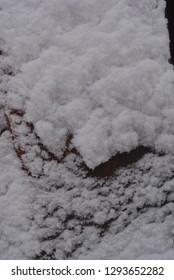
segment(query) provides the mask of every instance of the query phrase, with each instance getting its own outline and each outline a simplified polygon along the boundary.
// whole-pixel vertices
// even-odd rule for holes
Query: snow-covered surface
[[[33,229],[31,226],[32,224],[31,199],[31,187],[28,178],[23,173],[20,169],[20,162],[16,158],[11,142],[10,136],[8,132],[4,132],[0,138],[0,259],[19,259],[24,258],[24,260],[29,253],[30,252],[24,253],[26,244],[28,252],[34,245],[34,234],[32,233]]]
[[[28,178],[21,170],[10,143],[8,132],[4,132],[1,138],[0,145],[1,154],[0,177],[1,184],[0,211],[1,230],[0,259],[32,258],[61,259],[142,259],[173,259],[174,255],[173,245],[174,235],[174,181],[173,177],[174,169],[174,158],[170,156],[157,157],[152,154],[147,155],[138,163],[131,167],[118,171],[116,175],[108,181],[89,178],[83,178],[68,171],[66,164],[57,166],[46,166],[51,172],[49,177],[45,176],[38,180]]]
[[[20,143],[29,148],[23,159],[36,178],[29,176],[21,168],[21,163],[14,150],[9,131],[4,131],[6,124],[2,109],[0,115],[0,128],[3,132],[0,136],[0,259],[35,258],[75,259],[84,258],[115,259],[124,258],[174,258],[173,244],[174,238],[174,154],[174,75],[172,67],[168,62],[169,57],[167,23],[164,17],[165,1],[161,0],[38,0],[0,0],[0,49],[4,49],[4,55],[0,55],[0,80],[2,108],[13,108],[22,110],[26,113],[21,117],[13,115],[14,121],[19,122],[20,117],[26,122],[34,124],[35,129],[43,144],[58,157],[62,155],[67,135],[73,135],[72,142],[81,155],[70,154],[63,163],[45,160],[41,149],[33,135],[23,123],[14,128]],[[78,167],[84,161],[88,167],[94,168],[118,152],[130,151],[139,145],[150,146],[154,151],[167,153],[162,156],[148,154],[136,164],[119,170],[112,178],[101,180],[87,177]]]
[[[169,40],[164,13],[165,1],[147,0],[65,0],[48,1],[44,0],[26,1],[19,0],[11,1],[1,0],[0,22],[2,37],[9,56],[4,62],[10,64],[19,72],[9,83],[9,102],[14,107],[25,106],[27,120],[33,122],[41,139],[53,151],[60,155],[63,143],[67,133],[71,133],[73,137],[73,143],[80,152],[87,165],[92,168],[107,160],[118,152],[129,151],[141,144],[155,148],[161,151],[173,152],[174,144],[174,127],[173,123],[174,109],[174,79],[172,67],[168,64],[169,52],[167,45]]]

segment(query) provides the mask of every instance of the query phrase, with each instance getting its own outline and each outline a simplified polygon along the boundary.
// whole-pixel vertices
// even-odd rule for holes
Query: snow
[[[40,258],[71,259],[137,259],[150,258],[162,259],[173,258],[173,240],[174,228],[173,217],[174,213],[173,200],[174,183],[173,179],[174,161],[173,156],[155,156],[151,153],[131,167],[120,170],[110,181],[78,177],[68,170],[66,165],[53,165],[44,170],[49,176],[44,176],[38,180],[29,177],[20,170],[20,163],[17,159],[12,148],[9,133],[5,132],[1,135],[0,148],[1,152],[0,177],[1,182],[0,207],[1,232],[0,259],[28,259],[36,257]]]
[[[174,139],[174,81],[173,68],[168,62],[169,56],[167,22],[164,16],[165,0],[50,0],[0,0],[0,49],[4,50],[4,54],[0,56],[0,92],[1,96],[0,113],[0,235],[0,259],[116,259],[173,258],[174,210],[173,203]],[[80,168],[85,164],[92,169],[119,153],[131,151],[140,145],[149,147],[153,150],[136,163],[119,170],[110,178],[104,179],[91,178]],[[71,153],[61,160],[69,136],[71,140],[68,149],[75,147],[77,152]],[[25,151],[20,157],[18,145]]]
[[[148,146],[167,153],[173,151],[173,123],[166,129],[165,123],[170,122],[171,118],[165,111],[170,110],[173,115],[174,98],[172,93],[174,88],[174,80],[172,68],[167,61],[169,57],[167,23],[164,17],[164,1],[147,0],[141,1],[126,0],[120,1],[84,0],[50,1],[35,1],[1,1],[1,25],[3,29],[3,38],[8,48],[9,55],[4,62],[13,65],[19,72],[9,83],[9,103],[13,107],[20,106],[25,107],[25,120],[33,122],[41,139],[51,150],[60,155],[62,150],[62,144],[68,133],[73,135],[73,143],[82,156],[87,166],[93,169],[101,163],[106,161],[118,152],[130,151],[140,145]],[[167,139],[167,145],[164,144],[163,138]]]
[[[26,259],[26,257],[30,258],[34,253],[35,249],[34,249],[37,244],[37,241],[34,234],[34,229],[31,225],[32,216],[31,207],[32,198],[31,187],[29,180],[23,173],[20,169],[20,164],[16,158],[12,145],[11,144],[9,132],[5,132],[0,138],[0,183],[0,221],[1,225],[0,230],[0,259]],[[25,252],[24,248],[27,244],[27,252]]]

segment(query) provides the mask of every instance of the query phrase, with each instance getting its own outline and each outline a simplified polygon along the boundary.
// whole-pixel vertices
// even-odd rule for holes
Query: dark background
[[[166,0],[166,8],[165,15],[168,20],[168,26],[170,42],[171,61],[171,62],[174,66],[174,0]]]

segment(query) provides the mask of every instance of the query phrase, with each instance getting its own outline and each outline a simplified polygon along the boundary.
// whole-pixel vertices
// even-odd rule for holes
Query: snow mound
[[[3,40],[3,46],[7,48],[9,56],[3,61],[4,65],[11,65],[20,72],[8,82],[8,104],[13,107],[23,107],[26,113],[25,117],[27,121],[33,122],[38,133],[44,144],[58,155],[61,153],[62,143],[66,138],[67,134],[73,134],[73,143],[82,156],[88,167],[94,168],[101,163],[106,161],[118,152],[130,151],[140,145],[148,146],[164,152],[174,152],[174,124],[173,120],[174,112],[174,79],[173,70],[168,61],[169,57],[167,23],[164,16],[165,1],[161,0],[68,0],[36,0],[24,1],[20,0],[10,1],[0,0],[0,14],[1,36]]]

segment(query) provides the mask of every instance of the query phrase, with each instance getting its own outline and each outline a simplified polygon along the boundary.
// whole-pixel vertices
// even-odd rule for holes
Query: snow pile
[[[167,23],[164,16],[165,1],[147,0],[67,0],[45,1],[47,0],[24,1],[20,0],[10,1],[0,0],[0,23],[2,31],[3,44],[8,50],[9,55],[3,63],[7,65],[10,64],[20,72],[8,84],[10,94],[8,102],[13,107],[24,107],[26,112],[25,120],[33,122],[42,141],[57,155],[61,154],[67,134],[73,134],[73,143],[79,151],[87,165],[92,168],[107,160],[118,152],[130,151],[139,145],[149,146],[160,151],[172,152],[174,147],[174,125],[173,121],[174,113],[174,77],[172,68],[167,61],[169,57]]]

